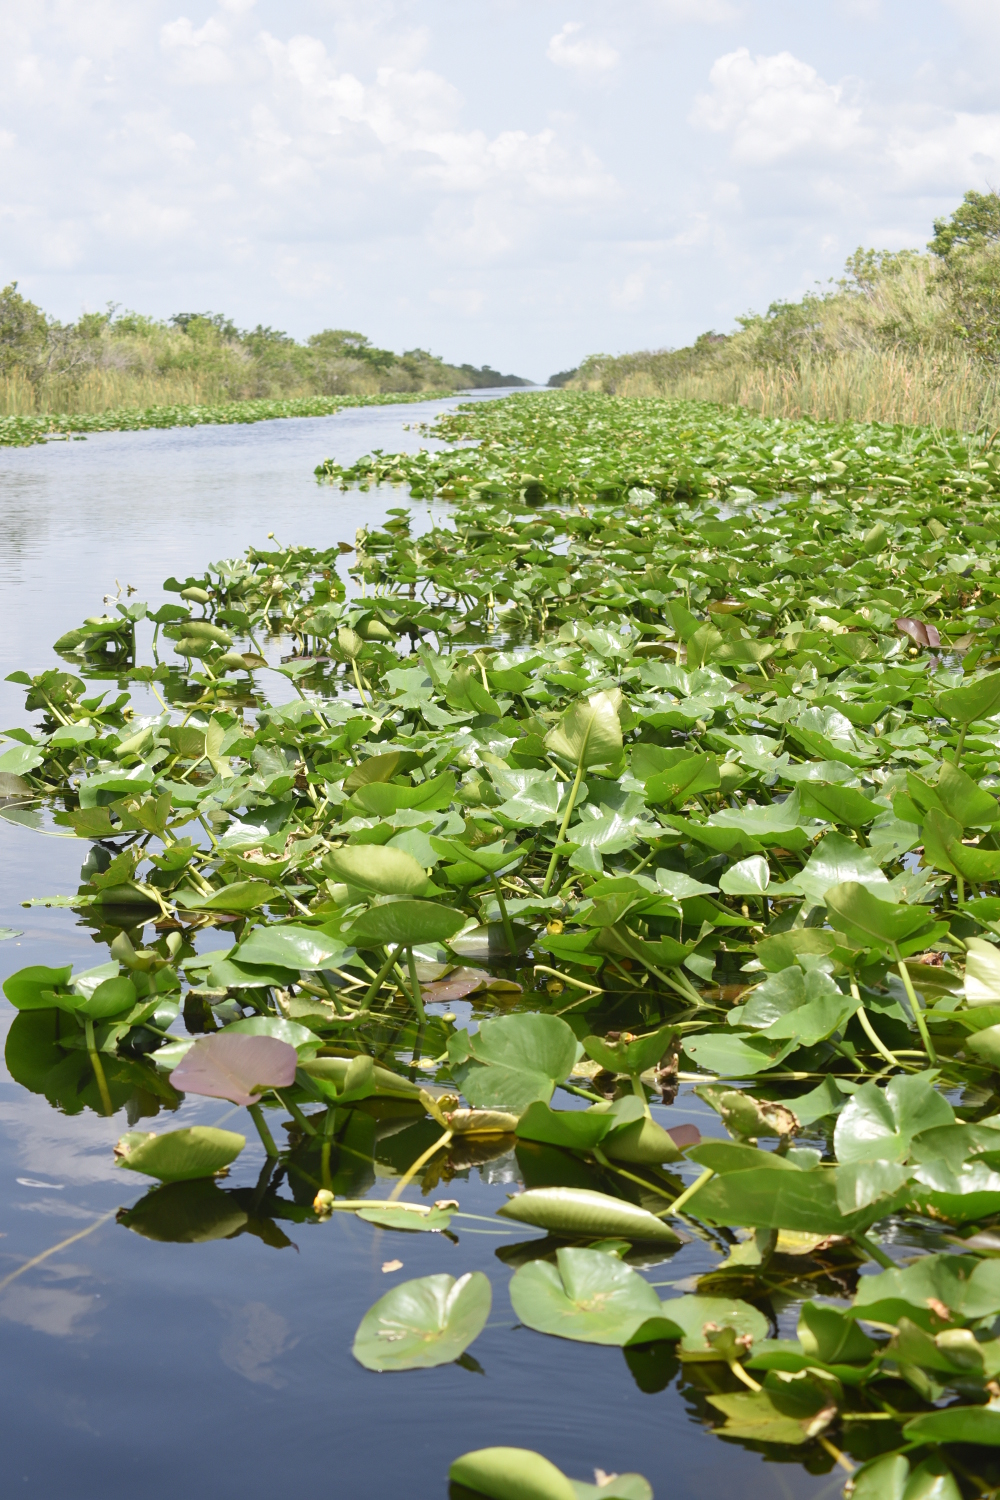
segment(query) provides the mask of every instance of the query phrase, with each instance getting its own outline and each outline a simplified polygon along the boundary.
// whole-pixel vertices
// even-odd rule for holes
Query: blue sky
[[[182,310],[221,310],[243,325],[270,324],[301,337],[325,327],[351,327],[392,348],[426,346],[450,359],[487,362],[541,379],[593,352],[682,345],[707,328],[729,329],[737,315],[836,276],[855,246],[923,246],[935,215],[949,212],[966,189],[1000,185],[1000,0],[495,0],[16,0],[0,0],[0,275],[64,320],[112,301],[163,317]]]

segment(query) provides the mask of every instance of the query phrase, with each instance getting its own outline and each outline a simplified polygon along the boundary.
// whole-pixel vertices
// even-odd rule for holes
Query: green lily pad
[[[455,1279],[449,1275],[432,1275],[398,1284],[375,1303],[365,1315],[356,1333],[352,1350],[355,1358],[369,1370],[381,1371],[429,1368],[458,1359],[484,1328],[491,1309],[491,1290],[488,1278],[479,1271]]]

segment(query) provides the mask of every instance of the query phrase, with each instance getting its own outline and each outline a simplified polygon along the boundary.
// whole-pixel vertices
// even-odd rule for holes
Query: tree
[[[934,235],[928,246],[932,253],[943,259],[949,257],[955,249],[980,249],[1000,241],[1000,195],[994,190],[984,194],[969,190],[949,220],[939,219],[934,220]]]
[[[0,291],[0,375],[7,375],[20,367],[31,377],[44,355],[48,337],[48,322],[42,310],[20,295],[15,280]]]

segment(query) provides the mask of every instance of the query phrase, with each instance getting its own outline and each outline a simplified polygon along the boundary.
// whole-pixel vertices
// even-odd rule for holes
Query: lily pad
[[[479,1271],[455,1279],[449,1275],[432,1275],[398,1284],[377,1301],[365,1315],[356,1333],[352,1351],[356,1360],[370,1370],[381,1371],[429,1368],[458,1359],[484,1328],[491,1309],[491,1290],[488,1278]]]

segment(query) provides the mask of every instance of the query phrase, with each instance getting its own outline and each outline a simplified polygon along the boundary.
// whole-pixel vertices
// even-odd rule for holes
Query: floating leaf
[[[429,1368],[458,1359],[484,1328],[491,1309],[491,1290],[488,1278],[479,1271],[455,1279],[449,1275],[431,1275],[396,1285],[369,1309],[358,1328],[352,1350],[355,1358],[369,1370],[380,1371]]]
[[[316,970],[338,963],[346,952],[345,944],[339,938],[331,937],[317,929],[289,924],[255,928],[232,952],[232,957],[251,965],[275,965],[289,969]]]
[[[178,1182],[210,1177],[229,1165],[241,1152],[245,1144],[245,1136],[213,1127],[196,1126],[160,1134],[131,1131],[122,1137],[115,1149],[118,1166],[141,1172],[165,1182]]]
[[[555,1266],[544,1260],[531,1261],[517,1269],[510,1285],[510,1297],[518,1320],[537,1331],[589,1343],[624,1346],[642,1325],[661,1315],[660,1298],[641,1276],[616,1257],[595,1250],[559,1248]]]
[[[273,1087],[287,1087],[294,1081],[297,1059],[295,1048],[286,1042],[273,1037],[237,1034],[229,1031],[200,1037],[188,1050],[170,1075],[171,1085],[182,1091],[228,1099],[241,1106],[256,1103],[264,1090]]]
[[[520,1448],[494,1447],[470,1452],[456,1459],[450,1466],[448,1479],[490,1500],[578,1500],[577,1492],[572,1482],[552,1463],[536,1452]]]

